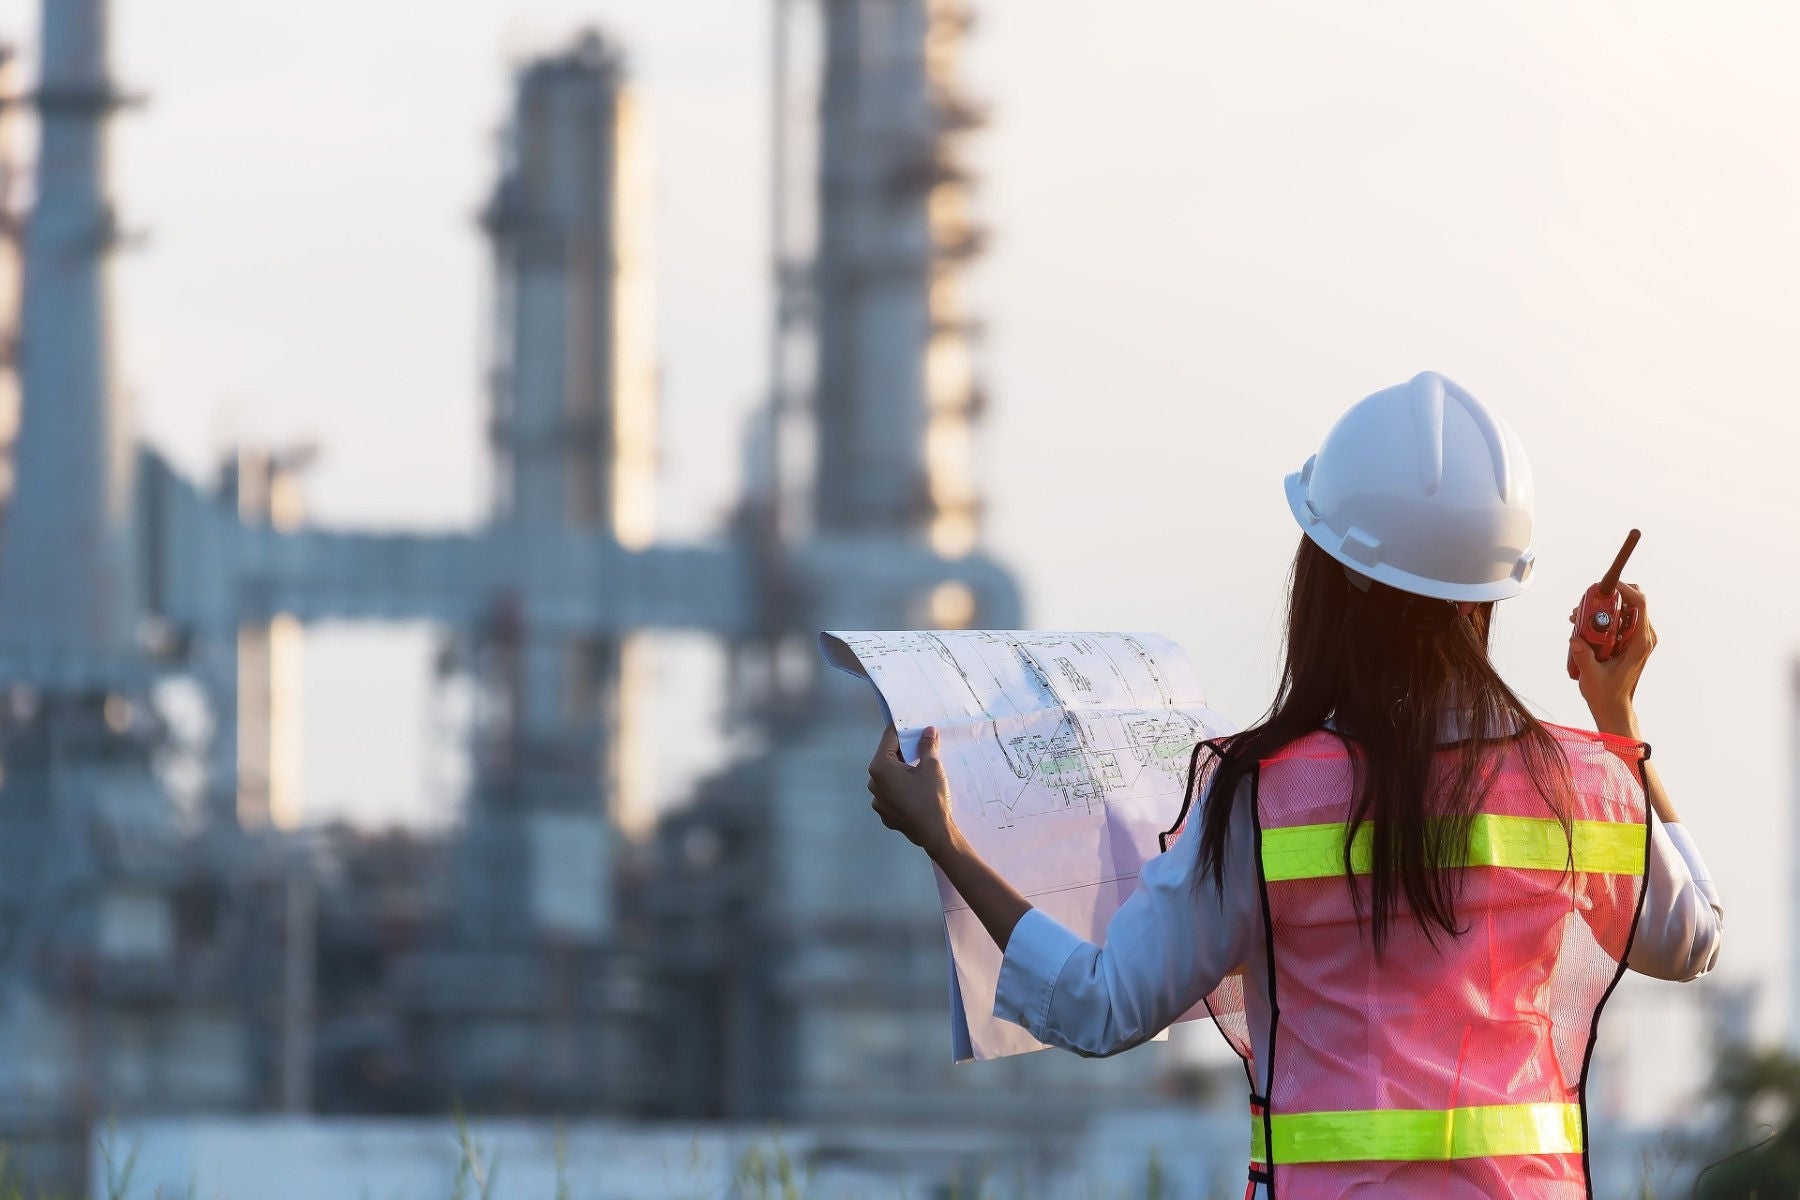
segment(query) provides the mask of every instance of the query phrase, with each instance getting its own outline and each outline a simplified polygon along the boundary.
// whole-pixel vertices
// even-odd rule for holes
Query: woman
[[[1281,1200],[1347,1197],[1577,1197],[1589,1195],[1584,1087],[1599,1009],[1624,970],[1689,981],[1715,965],[1723,911],[1702,860],[1649,762],[1632,700],[1656,637],[1641,590],[1620,585],[1642,623],[1609,661],[1573,636],[1568,647],[1596,732],[1541,723],[1497,675],[1487,656],[1494,602],[1521,592],[1531,577],[1531,478],[1521,445],[1501,419],[1452,382],[1430,371],[1353,405],[1286,489],[1303,534],[1293,563],[1283,677],[1269,714],[1249,730],[1195,750],[1195,772],[1205,780],[1196,817],[1179,825],[1095,946],[1038,911],[969,849],[952,820],[934,732],[927,729],[916,765],[902,761],[891,726],[869,767],[874,810],[933,857],[1004,953],[993,1011],[1051,1044],[1104,1056],[1146,1041],[1204,999],[1245,1061],[1252,1088],[1250,1194]]]

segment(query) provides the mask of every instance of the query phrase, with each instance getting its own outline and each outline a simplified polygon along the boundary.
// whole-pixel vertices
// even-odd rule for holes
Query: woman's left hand
[[[956,831],[950,808],[950,793],[937,753],[938,735],[934,727],[927,727],[920,737],[918,762],[909,764],[901,757],[897,731],[890,722],[869,765],[868,789],[873,798],[871,806],[887,827],[905,834],[913,843],[934,854],[951,843]]]

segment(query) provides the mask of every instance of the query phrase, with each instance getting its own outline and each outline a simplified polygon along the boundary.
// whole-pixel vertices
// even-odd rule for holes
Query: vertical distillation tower
[[[116,235],[114,213],[106,195],[106,118],[121,102],[107,72],[107,7],[103,0],[45,0],[42,17],[42,67],[36,100],[40,132],[34,203],[21,232],[23,284],[18,357],[20,424],[13,450],[14,481],[0,530],[0,743],[0,921],[14,939],[30,940],[39,918],[81,954],[100,936],[94,907],[77,908],[82,917],[32,916],[59,887],[90,896],[100,864],[86,840],[102,826],[121,839],[168,833],[171,812],[150,770],[151,733],[144,693],[148,674],[134,638],[139,611],[133,516],[136,451],[131,407],[112,379],[108,266]]]
[[[21,279],[17,219],[17,190],[20,178],[18,137],[20,98],[20,60],[16,47],[0,43],[0,521],[3,517],[12,483],[12,444],[18,433],[20,402],[16,352],[17,348]]]
[[[476,805],[470,829],[487,863],[473,873],[498,891],[473,907],[498,934],[523,917],[530,929],[588,942],[605,940],[612,925],[609,869],[618,829],[637,830],[645,819],[630,721],[641,706],[641,648],[622,635],[581,636],[556,629],[556,614],[532,609],[530,580],[557,542],[547,534],[575,529],[635,550],[652,539],[655,393],[645,233],[648,205],[632,97],[619,56],[591,31],[564,53],[532,61],[518,76],[501,181],[484,217],[494,252],[496,288],[491,437],[495,486],[492,520],[522,559],[526,588],[499,599],[482,639],[492,718],[477,750]]]
[[[975,548],[979,507],[970,458],[971,429],[980,394],[971,364],[971,327],[963,296],[963,268],[981,241],[968,216],[967,176],[956,158],[957,136],[977,123],[976,113],[958,92],[958,52],[969,19],[961,0],[826,0],[819,164],[819,227],[815,275],[818,348],[814,525],[822,535],[925,537],[940,554],[957,557]]]
[[[114,211],[106,196],[105,119],[120,102],[107,71],[107,12],[104,0],[47,0],[43,6],[41,78],[36,100],[40,123],[35,202],[23,231],[24,283],[20,346],[23,419],[15,450],[17,478],[8,504],[0,571],[0,662],[9,676],[48,685],[93,683],[133,657],[137,606],[132,517],[135,435],[130,405],[113,384],[110,348],[109,259],[116,237]]]
[[[21,411],[13,462],[15,477],[0,531],[0,959],[0,1138],[57,1158],[59,1183],[78,1173],[86,1148],[54,1141],[105,1113],[155,1106],[201,1109],[240,1106],[253,1092],[239,999],[177,950],[205,954],[211,944],[183,937],[173,889],[182,872],[181,843],[172,805],[152,767],[160,730],[147,696],[154,666],[140,649],[136,511],[137,448],[131,404],[113,377],[109,273],[118,230],[107,194],[106,121],[123,100],[109,79],[107,0],[44,0],[40,29],[42,61],[35,101],[40,129],[33,204],[21,234],[23,287],[18,352]],[[195,1047],[204,1047],[204,1069],[194,1069]]]
[[[970,219],[969,182],[958,152],[979,116],[958,90],[959,58],[970,18],[961,0],[823,0],[817,221],[808,305],[817,357],[812,382],[811,528],[793,551],[851,565],[813,609],[871,628],[1013,626],[1022,619],[1010,593],[977,612],[976,593],[956,581],[914,586],[899,570],[872,587],[859,577],[883,564],[913,564],[922,585],[932,564],[974,555],[981,517],[970,446],[981,397],[971,346],[976,332],[964,299],[965,270],[983,240]],[[853,800],[879,718],[865,684],[825,670],[816,675],[809,704],[781,705],[770,755],[717,788],[720,846],[762,845],[762,859],[742,871],[750,929],[741,937],[728,919],[699,931],[720,946],[714,976],[694,988],[718,1014],[700,1024],[723,1031],[702,1109],[805,1119],[1051,1124],[1142,1089],[1141,1062],[1083,1071],[1076,1082],[1051,1055],[954,1073],[947,1040],[942,905],[913,852]],[[753,788],[764,806],[752,822],[731,811],[732,801]],[[815,628],[803,638],[816,669]]]
[[[1796,656],[1791,663],[1789,704],[1790,708],[1789,752],[1790,756],[1790,795],[1789,810],[1790,832],[1788,923],[1787,934],[1789,959],[1787,976],[1788,1008],[1786,1039],[1790,1053],[1800,1056],[1800,656]]]

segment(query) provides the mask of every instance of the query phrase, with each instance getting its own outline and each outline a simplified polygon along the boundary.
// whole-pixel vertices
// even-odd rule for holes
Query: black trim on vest
[[[1199,754],[1202,749],[1210,749],[1216,758],[1222,758],[1225,752],[1223,739],[1210,739],[1197,743],[1191,752],[1182,805],[1173,824],[1165,831],[1159,833],[1159,846],[1162,852],[1167,852],[1169,840],[1188,818],[1196,798],[1195,784]],[[1211,1005],[1210,994],[1201,1000],[1210,1018],[1242,1065],[1246,1075],[1247,1084],[1253,1103],[1267,1103],[1256,1093],[1257,1085],[1250,1056],[1239,1048],[1225,1033],[1217,1013]],[[1248,1019],[1246,1013],[1246,1037],[1248,1037]],[[1254,797],[1252,797],[1252,811],[1254,820]],[[1266,886],[1264,898],[1266,910]]]
[[[1647,892],[1647,872],[1655,814],[1649,796],[1645,765],[1650,757],[1650,745],[1641,742],[1642,752],[1637,764],[1637,772],[1643,797],[1644,837],[1644,869],[1639,878],[1638,894],[1630,925],[1615,975],[1604,991],[1595,1007],[1577,1089],[1578,1105],[1582,1136],[1582,1161],[1585,1192],[1588,1200],[1594,1200],[1591,1164],[1591,1145],[1588,1122],[1587,1089],[1589,1069],[1597,1042],[1599,1023],[1602,1011],[1626,972],[1630,950],[1634,942]]]
[[[1276,965],[1272,913],[1266,876],[1263,865],[1263,833],[1259,804],[1261,763],[1257,762],[1250,771],[1251,786],[1250,809],[1254,832],[1254,855],[1263,913],[1268,994],[1270,1012],[1266,1076],[1269,1081],[1268,1090],[1272,1097],[1275,1074],[1275,1051],[1280,1012],[1276,988]],[[1267,1157],[1268,1200],[1277,1200],[1272,1132],[1272,1104],[1266,1101],[1262,1104],[1264,1133],[1263,1146]]]
[[[1217,757],[1223,757],[1224,749],[1221,739],[1209,739],[1196,743],[1191,752],[1181,806],[1172,825],[1158,835],[1160,851],[1166,853],[1169,847],[1169,840],[1188,818],[1196,798],[1195,785],[1199,755],[1203,749],[1209,750]],[[1227,1042],[1243,1067],[1253,1103],[1263,1102],[1255,1094],[1257,1086],[1250,1059],[1227,1036]],[[1210,1004],[1210,994],[1201,1000],[1215,1027],[1225,1037],[1218,1014]]]

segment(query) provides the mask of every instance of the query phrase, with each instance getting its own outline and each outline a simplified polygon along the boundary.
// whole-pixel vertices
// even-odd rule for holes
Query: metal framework
[[[118,233],[105,187],[105,119],[121,102],[106,69],[107,0],[45,0],[37,203],[24,228],[22,422],[0,544],[0,855],[1,987],[41,1002],[0,1030],[0,1102],[86,1119],[102,1100],[131,1107],[306,1105],[314,901],[285,841],[284,647],[314,620],[424,621],[443,626],[491,716],[474,731],[474,783],[458,840],[454,919],[441,939],[393,964],[392,998],[447,1092],[556,1106],[680,1112],[865,1112],[935,1094],[988,1102],[930,1066],[884,1080],[880,1045],[934,1044],[943,1017],[937,914],[928,887],[892,903],[917,865],[849,806],[869,699],[817,674],[812,637],[820,627],[1022,623],[1017,585],[979,550],[971,433],[981,395],[960,274],[980,245],[956,145],[979,117],[956,88],[957,49],[969,17],[954,0],[821,0],[816,222],[803,248],[792,131],[792,0],[775,0],[772,257],[778,292],[771,332],[769,405],[746,439],[749,489],[736,518],[716,541],[681,546],[656,539],[650,502],[657,432],[633,104],[620,54],[592,33],[519,72],[499,182],[484,216],[497,278],[490,434],[497,486],[486,523],[453,535],[324,528],[305,522],[294,483],[306,456],[242,452],[217,493],[194,484],[137,442],[129,401],[112,381],[106,263]],[[635,636],[650,630],[698,630],[722,640],[738,673],[737,714],[762,728],[769,750],[706,786],[693,806],[652,832],[629,791]],[[215,715],[200,835],[190,837],[152,767],[166,735],[149,700],[153,683],[174,674],[200,683]],[[671,1071],[640,1056],[658,1012],[714,1020],[718,1050]],[[160,1043],[222,1065],[192,1079],[147,1059],[136,1093],[104,1083],[135,1062],[126,1032],[148,1020],[174,1031]],[[631,931],[621,924],[619,870],[628,851],[658,864]],[[182,889],[201,880],[238,921],[196,925]],[[276,992],[266,997],[217,962],[258,953]],[[34,1046],[77,1047],[34,1077]],[[1031,1093],[1055,1072],[1015,1080]]]

